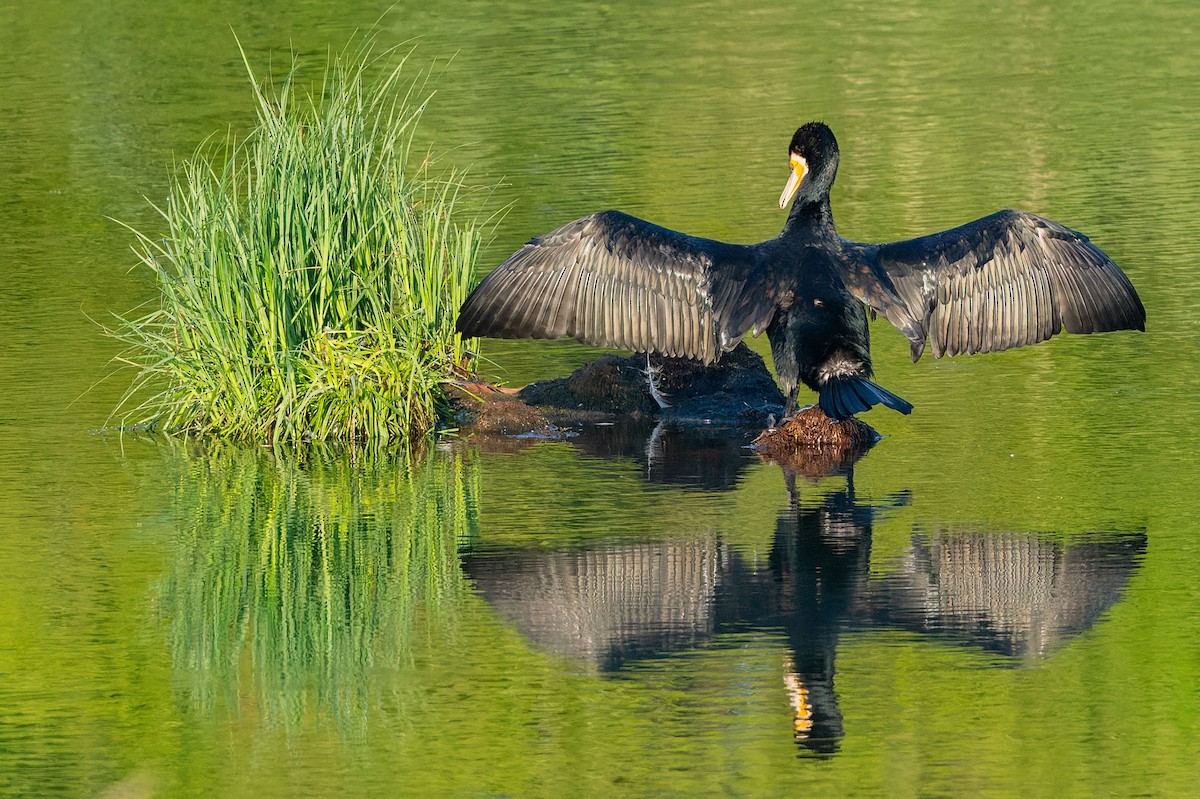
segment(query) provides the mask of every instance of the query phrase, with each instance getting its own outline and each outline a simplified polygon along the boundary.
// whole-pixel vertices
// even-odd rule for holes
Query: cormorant
[[[780,385],[788,398],[787,415],[794,413],[799,382],[818,392],[820,408],[833,419],[844,419],[880,403],[906,414],[912,405],[873,382],[866,309],[880,313],[908,337],[914,363],[929,343],[935,356],[996,351],[1043,341],[1060,332],[1084,333],[1145,328],[1145,309],[1125,273],[1084,235],[1025,211],[1005,210],[941,233],[885,244],[858,243],[837,235],[829,199],[841,155],[833,132],[819,121],[798,128],[789,145],[790,174],[779,202],[791,210],[780,236],[757,244],[737,245],[686,235],[613,210],[591,214],[531,240],[488,275],[461,306],[457,327],[464,336],[519,338],[573,338],[592,345],[714,361],[749,334],[767,333]]]

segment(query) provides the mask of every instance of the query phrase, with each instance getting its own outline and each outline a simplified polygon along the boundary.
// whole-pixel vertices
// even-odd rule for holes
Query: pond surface
[[[1193,796],[1200,777],[1200,427],[1196,164],[1200,161],[1200,11],[1188,4],[1081,3],[928,9],[927,4],[744,4],[374,3],[5,3],[0,10],[0,376],[0,793],[16,796],[651,795]],[[877,410],[865,417],[885,438],[847,474],[793,477],[742,448],[738,432],[633,427],[493,450],[455,441],[412,463],[321,450],[297,455],[118,435],[105,427],[128,376],[106,377],[119,347],[98,325],[155,297],[118,220],[152,231],[172,160],[254,112],[233,32],[261,68],[293,48],[314,64],[380,18],[382,43],[419,42],[411,64],[432,68],[436,90],[421,135],[490,193],[486,209],[507,208],[483,259],[489,268],[531,236],[590,211],[614,206],[672,228],[731,241],[758,241],[778,231],[787,141],[799,123],[820,117],[838,132],[843,160],[832,201],[843,235],[888,241],[942,229],[1008,206],[1027,208],[1084,231],[1126,269],[1148,308],[1148,332],[1065,338],[1007,353],[909,364],[907,341],[880,319],[872,328],[878,380],[917,406],[910,418]],[[596,354],[573,343],[488,342],[495,373],[513,384],[564,374]]]

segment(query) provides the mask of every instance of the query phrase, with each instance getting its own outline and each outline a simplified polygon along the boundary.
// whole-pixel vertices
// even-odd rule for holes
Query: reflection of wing
[[[1090,333],[1124,329],[1144,330],[1145,312],[1138,295],[1121,269],[1085,236],[1052,221],[1020,211],[1006,210],[938,234],[881,245],[865,245],[866,269],[843,275],[849,288],[909,336],[914,362],[923,353],[926,334],[935,356],[996,351],[1041,342],[1065,329],[1072,333]]]
[[[487,602],[512,621],[523,635],[546,649],[604,672],[619,669],[625,661],[694,647],[712,635],[714,597],[719,580],[730,567],[730,554],[712,538],[575,551],[465,557],[463,567]]]
[[[1118,600],[1146,545],[1145,534],[1131,533],[1066,545],[1030,534],[950,533],[914,537],[912,547],[902,560],[902,573],[888,578],[873,592],[881,621],[907,628],[947,634],[1010,655],[1042,656],[1057,643],[1086,630]]]
[[[764,330],[776,308],[770,293],[758,287],[754,248],[688,236],[615,211],[605,211],[572,222],[532,240],[489,274],[461,307],[458,328],[464,335],[509,338],[574,338],[592,345],[686,357],[712,362],[738,342],[750,329]]]

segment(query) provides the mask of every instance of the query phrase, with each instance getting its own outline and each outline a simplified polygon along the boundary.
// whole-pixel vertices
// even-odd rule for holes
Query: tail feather
[[[880,386],[862,377],[849,375],[833,377],[820,387],[818,404],[824,413],[834,419],[843,420],[865,411],[877,404],[882,404],[904,414],[910,413],[913,407],[910,403]]]

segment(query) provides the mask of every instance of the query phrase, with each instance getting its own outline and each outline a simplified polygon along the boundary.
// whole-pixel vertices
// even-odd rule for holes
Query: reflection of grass
[[[236,712],[238,701],[257,700],[265,717],[291,724],[315,711],[345,720],[359,717],[373,669],[390,667],[409,657],[411,639],[424,623],[453,627],[463,580],[457,557],[458,540],[469,534],[475,518],[477,476],[468,455],[433,456],[418,464],[410,461],[349,464],[345,458],[310,452],[303,463],[216,444],[195,455],[179,444],[178,523],[184,540],[178,564],[162,588],[162,608],[171,625],[175,666],[196,704],[208,710],[223,703]]]
[[[480,239],[475,223],[461,224],[460,176],[434,176],[427,161],[409,164],[412,134],[424,103],[419,87],[402,88],[401,65],[384,66],[366,48],[334,58],[319,86],[307,94],[297,88],[295,70],[276,86],[255,88],[259,122],[244,139],[202,149],[178,169],[162,214],[167,230],[164,238],[138,233],[138,254],[161,290],[160,307],[143,317],[123,320],[116,335],[131,347],[121,360],[137,369],[135,380],[121,406],[127,421],[195,433],[215,433],[245,440],[392,440],[424,435],[447,410],[441,382],[463,362],[464,344],[454,327],[457,311],[468,290]]]

